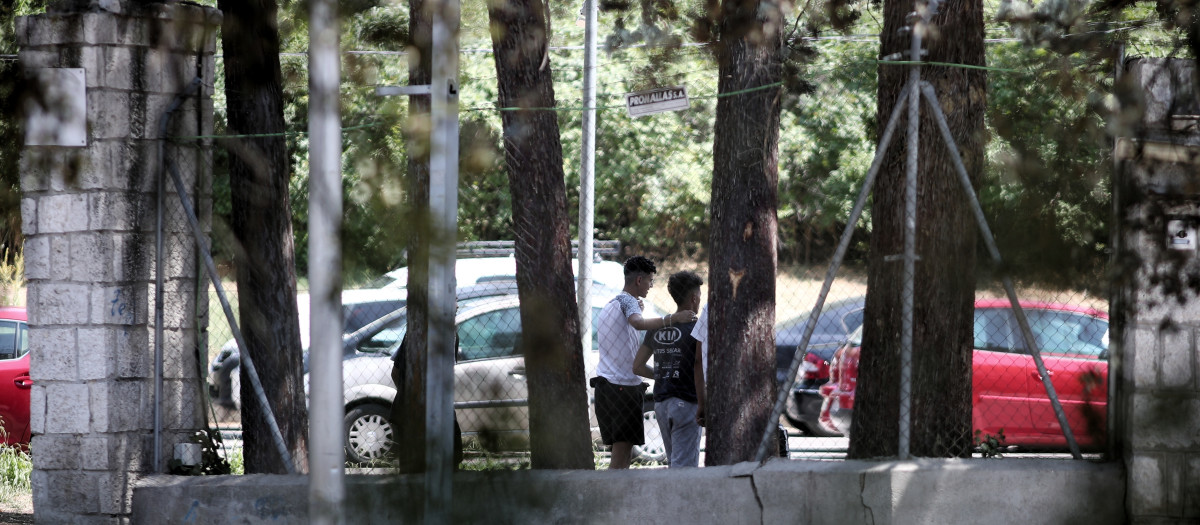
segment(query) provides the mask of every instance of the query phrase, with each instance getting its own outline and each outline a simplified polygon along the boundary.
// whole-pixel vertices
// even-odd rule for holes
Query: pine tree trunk
[[[407,317],[407,332],[408,342],[402,363],[403,371],[396,386],[397,396],[392,408],[394,450],[400,472],[425,472],[426,396],[428,313],[428,280],[430,259],[430,194],[429,151],[430,137],[428,133],[408,135],[408,176],[407,185],[409,209],[408,213],[412,234],[408,246]],[[409,28],[413,46],[421,57],[409,65],[409,85],[428,85],[432,82],[431,41],[432,18],[424,0],[409,0],[410,14]],[[430,119],[430,99],[427,94],[409,97],[409,121]],[[426,125],[414,129],[429,129]]]
[[[915,295],[914,303],[911,455],[926,457],[969,456],[971,449],[973,308],[977,230],[965,195],[927,103],[922,99],[919,146]],[[900,353],[903,262],[884,259],[904,252],[904,133],[906,119],[903,115],[875,187],[863,347],[848,458],[894,456],[898,450]],[[984,165],[984,116],[986,101],[986,74],[980,70],[930,65],[921,69],[921,77],[934,85],[969,174],[976,182]],[[933,21],[935,31],[925,37],[926,61],[984,65],[982,2],[972,1],[942,3]],[[881,40],[881,57],[910,49],[909,33],[898,34],[914,6],[911,0],[889,0],[885,5],[885,25]],[[886,123],[907,80],[908,67],[880,65],[877,122]]]
[[[778,142],[782,89],[778,87],[731,94],[776,83],[782,79],[782,16],[776,5],[762,1],[726,0],[723,4],[720,42],[719,93],[714,131],[714,164],[711,205],[712,213],[709,314],[709,355],[706,465],[719,465],[752,460],[766,427],[778,424],[767,420],[776,395],[774,332],[778,181]]]
[[[229,130],[238,134],[280,134],[275,136],[236,139],[229,143],[232,228],[240,247],[236,252],[240,323],[247,347],[239,350],[252,358],[292,459],[302,470],[307,456],[307,414],[302,372],[302,355],[298,319],[293,237],[288,188],[290,171],[284,136],[283,99],[279,55],[279,38],[276,24],[277,6],[273,0],[219,1],[224,16],[222,32]],[[248,473],[286,473],[286,468],[277,450],[258,398],[254,394],[246,366],[241,366],[241,394],[245,466]]]
[[[527,368],[532,467],[542,469],[593,469],[584,367],[573,279],[562,153],[556,112],[542,109],[502,112],[506,167],[511,188],[516,250],[517,276],[523,334],[521,343]],[[488,2],[501,107],[546,108],[555,106],[551,69],[545,60],[549,35],[547,4],[541,0],[511,0],[507,2]]]

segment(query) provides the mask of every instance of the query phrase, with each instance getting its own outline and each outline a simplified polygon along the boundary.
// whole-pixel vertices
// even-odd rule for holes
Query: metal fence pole
[[[955,168],[966,194],[988,250],[998,267],[1002,266],[1001,256],[993,236],[971,184],[969,177],[951,133],[933,88],[928,82],[922,82],[921,90],[930,106]],[[1072,455],[1076,459],[1082,458],[1078,445],[1066,417],[1048,372],[1041,357],[1041,353],[1030,327],[1024,311],[1020,305],[1011,278],[1005,273],[1001,279],[1011,305],[1026,345],[1030,350],[1041,381],[1047,393],[1057,419],[1062,429]]]
[[[919,98],[920,66],[922,42],[921,33],[927,26],[928,14],[922,11],[922,6],[918,3],[911,30],[910,61],[915,62],[910,68],[908,86],[908,115],[906,145],[906,159],[903,276],[900,364],[898,456],[901,460],[910,458],[912,353],[915,265],[916,258],[915,247],[917,200],[917,176],[919,145]]]
[[[154,369],[153,442],[153,467],[156,472],[166,472],[161,449],[163,380],[164,356],[163,349],[164,295],[163,291],[164,281],[164,218],[166,202],[166,186],[170,163],[165,150],[166,143],[169,138],[168,129],[171,116],[182,104],[185,99],[196,94],[202,81],[200,77],[195,77],[185,88],[183,93],[177,94],[159,119],[158,159],[161,165],[156,196],[157,203],[156,220],[155,288]],[[176,180],[176,187],[181,190],[183,185]],[[202,252],[206,253],[203,244],[198,244]],[[198,221],[195,227],[198,231]],[[179,197],[183,199],[182,192]]]
[[[153,419],[153,468],[155,472],[161,473],[165,472],[161,449],[163,378],[163,346],[164,296],[163,292],[164,280],[163,275],[164,267],[163,260],[165,255],[163,246],[164,242],[164,222],[167,169],[160,169],[156,198],[155,245],[155,288],[154,343],[153,352],[154,356]],[[177,103],[171,106],[160,119],[159,161],[165,165],[166,160],[165,151],[166,136],[165,131],[171,113],[178,107]],[[182,100],[177,96],[177,102]]]
[[[1108,362],[1109,372],[1106,384],[1109,399],[1122,399],[1123,384],[1133,384],[1133,377],[1126,378],[1127,371],[1124,350],[1109,353]],[[1120,457],[1118,451],[1122,450],[1124,438],[1119,437],[1116,429],[1123,426],[1124,413],[1119,402],[1107,402],[1106,407],[1106,429],[1107,440],[1106,452],[1109,457]],[[1120,182],[1122,161],[1119,156],[1113,155],[1108,186],[1110,190],[1111,217],[1121,217],[1123,194]],[[1111,248],[1109,262],[1110,268],[1116,268],[1124,251],[1122,244],[1124,241],[1118,227],[1110,228],[1109,240]],[[1126,43],[1118,42],[1116,52],[1117,58],[1114,65],[1113,78],[1113,86],[1119,86],[1123,76],[1126,53]],[[1123,295],[1117,291],[1120,287],[1112,287],[1109,296],[1110,305],[1124,303]],[[1111,333],[1124,333],[1125,320],[1120,316],[1114,316],[1117,325]],[[1117,342],[1119,348],[1125,343]],[[1115,143],[1110,141],[1110,145],[1115,147]],[[1124,339],[1114,339],[1118,342]]]
[[[309,514],[312,524],[329,525],[345,522],[343,508],[345,497],[344,474],[342,344],[341,267],[340,225],[342,213],[341,166],[341,132],[339,108],[340,84],[339,29],[337,4],[335,0],[314,0],[311,4],[309,70],[309,130],[310,144],[309,235],[310,337]]]
[[[579,214],[579,233],[577,298],[579,312],[582,347],[586,353],[591,347],[591,328],[592,316],[590,294],[592,281],[591,272],[593,252],[594,218],[594,176],[596,116],[596,65],[597,59],[596,42],[598,7],[597,0],[584,0],[585,20],[585,45],[583,91],[584,112],[582,118],[582,125]]]
[[[427,418],[424,522],[436,525],[450,522],[450,507],[452,499],[453,445],[454,327],[456,298],[455,289],[455,248],[457,217],[458,147],[458,31],[460,7],[458,0],[443,0],[433,3],[432,32],[432,51],[433,65],[431,91],[430,201],[432,230],[429,296],[428,366],[426,386]]]
[[[204,239],[194,208],[188,200],[186,191],[182,179],[174,165],[168,160],[167,167],[173,181],[198,247],[202,254],[206,272],[212,282],[236,342],[240,350],[241,360],[251,381],[252,388],[263,409],[263,416],[271,432],[272,439],[289,474],[293,474],[296,470],[279,428],[275,417],[266,396],[243,335],[238,326],[232,308],[221,283],[207,243]]]

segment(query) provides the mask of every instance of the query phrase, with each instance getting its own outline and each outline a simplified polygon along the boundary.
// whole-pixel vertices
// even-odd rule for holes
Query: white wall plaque
[[[87,119],[85,70],[81,68],[45,68],[32,70],[29,75],[34,95],[27,97],[25,104],[27,116],[25,142],[26,146],[55,146],[82,147],[87,145]]]

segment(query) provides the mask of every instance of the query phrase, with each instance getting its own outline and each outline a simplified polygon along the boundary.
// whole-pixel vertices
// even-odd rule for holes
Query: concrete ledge
[[[900,462],[827,462],[773,461],[754,471],[744,465],[686,470],[574,471],[460,472],[454,476],[453,522],[546,523],[720,523],[727,524],[796,523],[925,523],[1124,524],[1125,475],[1121,464],[1052,460],[1003,459],[999,460],[923,460]],[[132,522],[148,524],[307,523],[307,476],[255,476],[193,477],[156,476],[143,479],[134,489]],[[347,475],[346,524],[413,522],[420,507],[420,477]]]
[[[855,461],[822,463],[806,462],[773,462],[756,471],[753,479],[764,508],[764,523],[861,523],[926,524],[930,523],[1125,524],[1124,490],[1125,480],[1124,467],[1118,463],[1092,463],[1084,461],[1020,459],[1007,458],[998,460],[924,460],[875,462]]]

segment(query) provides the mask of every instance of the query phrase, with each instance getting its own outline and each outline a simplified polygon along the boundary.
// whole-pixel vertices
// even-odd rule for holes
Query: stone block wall
[[[1120,351],[1114,354],[1119,372],[1111,378],[1119,449],[1128,472],[1126,505],[1129,523],[1194,523],[1200,520],[1200,280],[1200,251],[1171,249],[1167,221],[1181,220],[1194,231],[1200,228],[1200,131],[1194,126],[1197,107],[1192,88],[1193,62],[1184,60],[1140,59],[1128,64],[1126,82],[1132,82],[1144,96],[1142,117],[1132,137],[1118,139],[1115,154],[1118,166],[1114,196],[1118,210],[1117,269],[1120,285],[1112,308]]]
[[[205,225],[211,217],[211,139],[164,142],[159,123],[169,104],[199,75],[202,79],[199,96],[190,98],[175,112],[167,133],[178,138],[211,135],[215,39],[221,15],[214,9],[180,3],[112,2],[54,2],[46,14],[18,19],[16,30],[23,68],[81,68],[85,70],[87,141],[84,147],[26,146],[21,157],[22,216],[25,245],[33,389],[31,395],[34,504],[39,523],[121,523],[129,520],[133,480],[166,467],[174,446],[204,426],[197,343],[204,335],[196,314],[207,309],[205,296],[197,296],[197,251],[178,198],[169,182],[164,217],[163,397],[155,400],[155,238],[160,152],[174,159]],[[154,405],[162,407],[160,463],[154,464]]]

